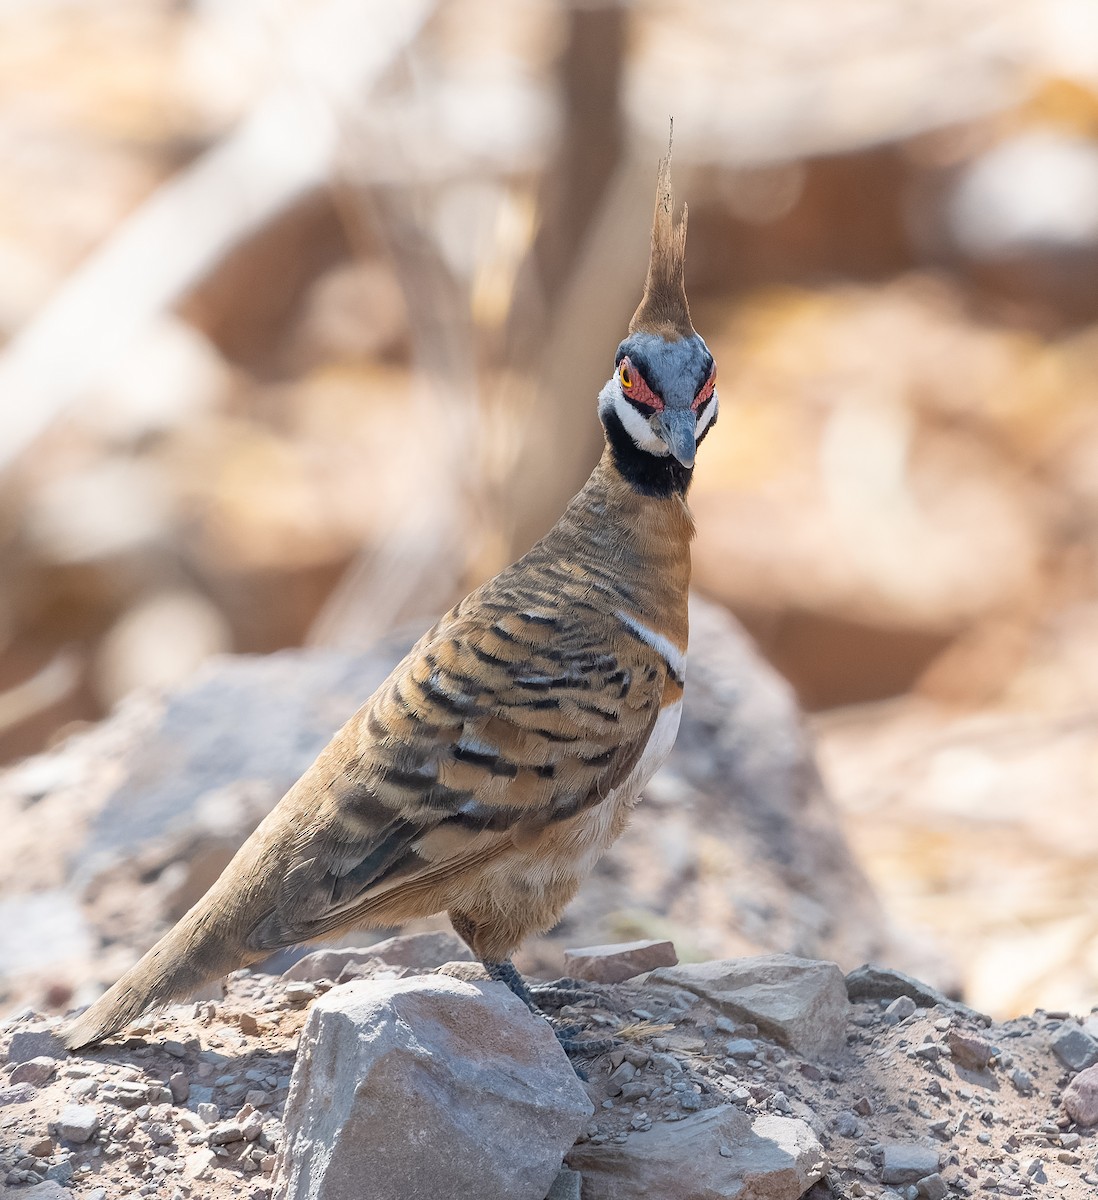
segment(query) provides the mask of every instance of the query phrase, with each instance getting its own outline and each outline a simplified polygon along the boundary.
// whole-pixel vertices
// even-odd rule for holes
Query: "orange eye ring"
[[[628,366],[623,363],[619,369],[619,376],[622,387],[628,390],[633,389],[633,378]]]

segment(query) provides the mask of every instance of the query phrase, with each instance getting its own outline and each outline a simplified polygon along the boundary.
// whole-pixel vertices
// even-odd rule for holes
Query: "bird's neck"
[[[681,645],[686,643],[686,603],[690,578],[690,544],[695,528],[683,494],[676,492],[658,496],[639,491],[619,470],[612,449],[609,445],[582,490],[577,494],[543,544],[552,543],[553,557],[578,564],[587,562],[592,572],[612,578],[621,596],[632,600],[621,604]]]
[[[616,470],[623,480],[638,493],[655,498],[686,495],[692,479],[693,469],[683,466],[670,455],[656,456],[640,448],[626,430],[617,414],[611,409],[601,414],[608,450]]]

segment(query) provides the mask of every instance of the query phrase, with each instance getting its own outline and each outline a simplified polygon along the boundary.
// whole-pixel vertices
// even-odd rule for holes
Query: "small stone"
[[[185,1058],[188,1052],[188,1048],[184,1043],[177,1040],[168,1039],[163,1042],[163,1049],[171,1056],[180,1059]]]
[[[255,1108],[260,1108],[269,1105],[271,1101],[270,1095],[265,1091],[261,1089],[251,1089],[246,1092],[244,1098],[245,1103],[250,1105]]]
[[[1031,1076],[1025,1071],[1020,1068],[1014,1068],[1009,1077],[1011,1082],[1014,1087],[1021,1095],[1026,1096],[1032,1095],[1034,1091],[1034,1084]]]
[[[314,983],[308,982],[290,982],[285,985],[284,992],[285,999],[292,1005],[304,1005],[316,998],[319,993]]]
[[[672,967],[678,964],[678,959],[672,942],[664,940],[647,940],[564,950],[565,971],[570,975],[593,982],[610,983],[621,982],[644,972],[661,967]]]
[[[582,1174],[562,1166],[545,1200],[581,1200]]]
[[[724,1052],[730,1058],[742,1060],[749,1060],[754,1058],[757,1052],[757,1044],[750,1039],[738,1038],[729,1040],[725,1045]]]
[[[218,1105],[211,1103],[199,1103],[196,1110],[198,1116],[207,1124],[214,1124],[220,1120],[220,1111]]]
[[[53,1153],[53,1142],[51,1138],[47,1136],[30,1143],[26,1147],[26,1153],[35,1157],[43,1158],[48,1157]]]
[[[915,1013],[917,1005],[909,995],[901,995],[889,1003],[882,1016],[882,1022],[887,1025],[895,1025]]]
[[[916,1183],[920,1179],[937,1172],[939,1163],[938,1147],[916,1143],[892,1142],[884,1144],[883,1153],[882,1182],[887,1183]]]
[[[90,1140],[98,1130],[99,1126],[98,1114],[94,1107],[83,1105],[70,1105],[63,1110],[58,1121],[58,1133],[62,1139],[77,1143],[84,1143]]]
[[[1062,1103],[1065,1113],[1077,1124],[1084,1127],[1098,1126],[1098,1066],[1092,1066],[1080,1072],[1071,1082],[1065,1090]]]
[[[1051,1047],[1055,1055],[1065,1066],[1074,1071],[1084,1070],[1098,1063],[1098,1041],[1072,1022],[1063,1026],[1052,1038]]]
[[[994,1053],[994,1046],[985,1039],[955,1030],[948,1033],[947,1043],[955,1062],[961,1066],[972,1070],[981,1071],[986,1069]]]
[[[846,1110],[839,1112],[831,1122],[832,1128],[840,1137],[853,1138],[860,1136],[861,1127],[853,1112]]]
[[[923,1197],[927,1200],[945,1200],[948,1194],[948,1187],[940,1173],[935,1172],[918,1180],[916,1186],[917,1195]]]
[[[186,1103],[189,1098],[190,1092],[189,1080],[186,1074],[182,1072],[173,1072],[169,1078],[169,1085],[172,1101],[179,1106]]]
[[[230,1121],[218,1125],[210,1131],[209,1140],[212,1145],[224,1145],[244,1140],[242,1127],[238,1122]]]
[[[631,1063],[624,1061],[610,1074],[608,1081],[608,1091],[612,1097],[620,1094],[625,1084],[631,1081],[636,1073],[636,1069]]]
[[[261,1033],[259,1023],[254,1015],[246,1012],[243,1012],[238,1015],[238,1023],[241,1030],[246,1036],[257,1036]]]
[[[857,1098],[854,1103],[853,1108],[854,1112],[860,1116],[867,1117],[873,1115],[874,1110],[868,1098],[863,1096]]]
[[[40,1056],[20,1062],[9,1075],[10,1084],[28,1083],[37,1086],[41,1086],[50,1080],[57,1069],[58,1064],[56,1059],[45,1056]]]

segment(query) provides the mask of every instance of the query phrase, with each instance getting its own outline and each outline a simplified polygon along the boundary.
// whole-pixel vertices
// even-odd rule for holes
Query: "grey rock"
[[[889,1003],[882,1017],[882,1022],[887,1025],[897,1024],[913,1014],[917,1007],[914,1000],[910,996],[902,995]]]
[[[44,1056],[41,1056],[18,1063],[8,1078],[11,1084],[28,1083],[38,1087],[50,1080],[57,1069],[58,1063],[56,1059]]]
[[[569,1165],[583,1174],[583,1200],[668,1200],[669,1196],[693,1200],[727,1200],[731,1197],[750,1197],[754,1200],[796,1200],[822,1176],[827,1164],[821,1147],[808,1125],[801,1121],[767,1114],[751,1119],[737,1107],[726,1105],[690,1115],[674,1123],[660,1123],[647,1130],[630,1133],[624,1142],[599,1145],[587,1142],[573,1148],[568,1157]]]
[[[74,1168],[71,1158],[66,1158],[49,1166],[46,1172],[46,1180],[53,1181],[65,1186],[73,1178]]]
[[[954,1060],[959,1066],[972,1070],[981,1071],[987,1068],[994,1053],[994,1046],[985,1039],[953,1029],[948,1035],[947,1042]]]
[[[728,1040],[724,1047],[724,1053],[730,1058],[749,1060],[755,1057],[757,1053],[757,1045],[753,1040],[742,1038]]]
[[[939,1152],[937,1147],[927,1144],[903,1142],[890,1142],[884,1144],[884,1155],[881,1180],[885,1183],[904,1184],[914,1184],[924,1177],[937,1173],[939,1165]]]
[[[0,1088],[0,1108],[15,1104],[27,1103],[35,1098],[36,1090],[34,1086],[26,1083]]]
[[[1098,1125],[1098,1066],[1092,1066],[1081,1071],[1071,1082],[1065,1090],[1062,1103],[1066,1114],[1080,1126],[1087,1127]]]
[[[20,1189],[17,1194],[20,1200],[72,1200],[73,1193],[55,1180],[49,1179],[24,1190]]]
[[[868,963],[846,974],[846,988],[850,1000],[893,1000],[905,995],[920,1007],[933,1007],[937,1005],[953,1008],[958,1006],[937,989],[920,981],[901,971]]]
[[[861,1126],[854,1113],[848,1110],[841,1110],[832,1121],[832,1127],[839,1136],[846,1138],[854,1138],[859,1136],[861,1132]]]
[[[936,1172],[919,1179],[916,1186],[918,1195],[928,1200],[945,1200],[948,1194],[948,1186],[941,1175]]]
[[[562,1166],[545,1200],[581,1200],[582,1174]]]
[[[448,931],[433,931],[389,938],[366,946],[319,950],[306,955],[288,969],[281,977],[287,981],[314,981],[322,979],[339,980],[349,967],[377,960],[391,967],[431,970],[451,961],[475,961],[471,951],[457,935]]]
[[[1014,1068],[1010,1075],[1010,1079],[1012,1084],[1019,1093],[1024,1096],[1032,1095],[1034,1091],[1034,1084],[1032,1078],[1029,1073],[1020,1068]]]
[[[659,969],[643,977],[646,986],[672,986],[692,992],[729,1017],[753,1023],[762,1031],[803,1056],[825,1058],[836,1055],[844,1047],[850,1008],[842,973],[836,964],[778,954],[749,958],[724,960]]]
[[[1092,1066],[1098,1063],[1098,1040],[1092,1037],[1076,1024],[1070,1023],[1061,1027],[1051,1039],[1051,1048],[1058,1059],[1071,1070],[1079,1071]]]
[[[18,1031],[12,1035],[8,1053],[8,1062],[15,1063],[26,1062],[36,1058],[43,1057],[54,1059],[64,1059],[69,1055],[58,1035],[47,1028],[40,1027]]]
[[[190,1096],[190,1086],[188,1076],[183,1072],[173,1072],[169,1078],[169,1087],[173,1102],[178,1105],[185,1104]]]
[[[77,1143],[88,1142],[95,1134],[99,1127],[98,1113],[95,1108],[85,1105],[70,1105],[63,1110],[58,1120],[58,1135],[63,1139]]]
[[[564,950],[565,974],[581,979],[603,983],[618,983],[655,968],[677,965],[679,961],[672,942],[665,940],[644,940],[627,943],[620,943]]]
[[[290,1200],[348,1200],[361,1194],[362,1179],[369,1178],[371,1200],[406,1200],[410,1196],[475,1196],[480,1200],[544,1200],[558,1172],[562,1157],[594,1110],[548,1023],[535,1016],[502,984],[465,982],[443,974],[387,981],[362,981],[337,986],[314,1003],[302,1034],[284,1120],[285,1131],[276,1169],[276,1191]]]

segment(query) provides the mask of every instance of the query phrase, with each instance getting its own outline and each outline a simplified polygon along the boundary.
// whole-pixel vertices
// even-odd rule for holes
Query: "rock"
[[[884,1183],[912,1184],[925,1177],[937,1173],[939,1165],[939,1153],[937,1147],[918,1143],[900,1142],[889,1142],[884,1145],[884,1158],[881,1177]]]
[[[545,1200],[581,1200],[582,1174],[562,1166]]]
[[[46,1180],[25,1190],[21,1188],[18,1193],[19,1200],[72,1200],[73,1193],[55,1180]]]
[[[893,1000],[887,1007],[882,1017],[882,1022],[886,1025],[894,1025],[915,1013],[917,1007],[914,1001],[910,996],[902,995]]]
[[[0,1088],[0,1109],[9,1105],[26,1103],[35,1098],[36,1090],[33,1085],[26,1083]]]
[[[188,1076],[183,1072],[173,1072],[169,1077],[169,1087],[173,1102],[178,1105],[185,1104],[190,1097],[190,1086]]]
[[[390,966],[426,970],[434,969],[450,961],[475,961],[471,951],[457,935],[447,931],[436,931],[392,937],[368,946],[319,950],[302,957],[281,976],[285,981],[315,981],[321,979],[338,980],[348,967],[376,959]]]
[[[1011,1083],[1014,1087],[1021,1095],[1026,1096],[1032,1095],[1034,1090],[1034,1086],[1032,1078],[1029,1073],[1020,1068],[1014,1068],[1010,1076]]]
[[[1085,1032],[1080,1026],[1072,1023],[1063,1025],[1051,1039],[1051,1048],[1058,1059],[1071,1070],[1079,1071],[1092,1066],[1098,1063],[1098,1041]]]
[[[825,1171],[823,1150],[809,1127],[801,1121],[766,1114],[752,1120],[737,1107],[727,1105],[688,1115],[680,1121],[629,1134],[624,1142],[599,1145],[588,1142],[575,1147],[568,1156],[569,1165],[583,1174],[583,1200],[666,1200],[671,1196],[692,1200],[726,1200],[730,1197],[750,1197],[760,1200],[797,1200]]]
[[[1073,1079],[1064,1092],[1063,1107],[1068,1116],[1080,1126],[1089,1127],[1098,1125],[1098,1066],[1092,1066],[1083,1070]]]
[[[991,1043],[982,1038],[955,1030],[950,1030],[947,1040],[954,1061],[963,1067],[980,1072],[986,1069],[994,1053],[994,1048]]]
[[[290,1200],[336,1200],[361,1194],[361,1180],[369,1178],[371,1200],[406,1200],[410,1196],[475,1196],[480,1200],[543,1200],[558,1172],[564,1154],[594,1109],[548,1024],[535,1016],[502,984],[462,982],[444,974],[385,981],[363,981],[337,986],[314,1003],[302,1034],[285,1114],[285,1131],[276,1169],[276,1192]]]
[[[618,983],[648,970],[676,965],[679,961],[672,942],[664,940],[647,940],[623,943],[564,950],[565,973],[574,977],[599,983]]]
[[[58,1121],[58,1134],[62,1139],[77,1143],[88,1142],[95,1134],[99,1127],[98,1113],[95,1108],[85,1105],[70,1105],[63,1110]]]
[[[761,1030],[804,1057],[828,1057],[837,1054],[845,1044],[849,1007],[842,973],[836,964],[802,959],[786,955],[770,955],[751,958],[725,960],[658,969],[643,977],[648,986],[670,985],[694,993],[726,1015],[741,1021],[751,1021]]]
[[[918,1180],[916,1184],[918,1195],[928,1200],[945,1200],[948,1195],[948,1187],[941,1175],[935,1172]]]
[[[933,1007],[937,1005],[954,1008],[958,1006],[940,991],[900,971],[868,963],[846,974],[846,990],[850,1000],[894,1000],[903,996],[907,997],[920,1007]]]
[[[57,1060],[46,1056],[39,1056],[19,1063],[11,1073],[8,1080],[13,1084],[28,1083],[39,1087],[51,1079],[57,1068]]]
[[[724,1052],[729,1058],[748,1060],[755,1058],[757,1053],[757,1046],[755,1042],[749,1039],[741,1038],[735,1038],[725,1043]]]
[[[69,1054],[57,1034],[44,1027],[30,1029],[18,1031],[12,1036],[8,1052],[8,1062],[19,1063],[42,1057],[54,1059],[65,1059]]]

